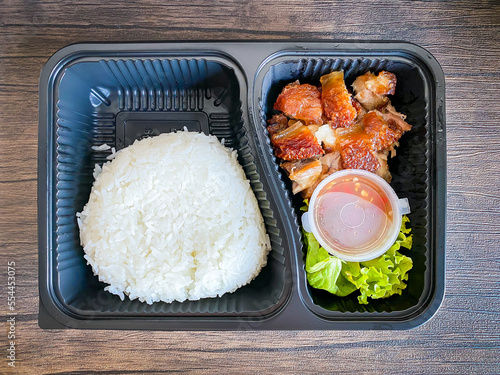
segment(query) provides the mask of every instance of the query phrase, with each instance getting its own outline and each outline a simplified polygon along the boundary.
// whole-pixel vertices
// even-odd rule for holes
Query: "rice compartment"
[[[232,292],[254,279],[266,263],[271,244],[257,202],[242,168],[237,161],[237,153],[223,146],[216,137],[186,131],[166,134],[141,140],[117,153],[113,160],[104,164],[93,185],[89,200],[82,212],[77,214],[81,241],[85,254],[85,258],[100,281],[110,284],[104,289],[124,299],[125,295],[149,304],[160,301],[169,302],[215,297]]]

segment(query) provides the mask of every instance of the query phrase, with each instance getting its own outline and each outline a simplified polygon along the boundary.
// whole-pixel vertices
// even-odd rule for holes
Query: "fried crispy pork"
[[[334,128],[341,127],[347,127],[352,124],[357,115],[357,112],[351,101],[351,97],[347,90],[343,76],[343,71],[335,71],[320,78],[322,89],[321,97],[323,106],[324,114],[328,119],[328,123]]]
[[[302,85],[298,82],[287,85],[279,96],[274,108],[284,113],[273,116],[269,121],[268,129],[276,156],[284,161],[279,165],[288,173],[294,194],[300,193],[303,198],[310,198],[314,190],[325,177],[341,169],[361,169],[373,172],[390,182],[392,178],[388,167],[387,158],[395,155],[395,148],[404,133],[412,128],[405,120],[406,116],[396,111],[387,96],[395,93],[396,77],[393,73],[383,71],[376,75],[368,73],[358,77],[353,83],[354,97],[347,90],[343,77],[343,71],[329,73],[321,77],[321,91],[310,85]]]
[[[334,151],[337,147],[336,143],[336,138],[334,130],[328,125],[321,125],[314,134],[316,137],[318,141],[322,145],[326,152],[330,152]]]
[[[379,151],[390,148],[393,144],[399,140],[404,132],[403,129],[392,120],[387,122],[384,115],[380,111],[374,110],[367,113],[361,120],[364,130],[371,139],[374,150]]]
[[[389,181],[392,179],[388,170],[387,159],[389,152],[395,153],[394,149],[405,130],[412,128],[399,115],[395,110],[390,112],[384,109],[384,112],[373,110],[367,113],[360,119],[358,123],[347,129],[337,129],[336,136],[341,148],[342,164],[343,168],[352,168],[369,170],[378,174],[382,177]],[[401,126],[398,124],[402,121]]]
[[[376,170],[375,171],[376,174],[383,178],[389,183],[391,182],[392,178],[392,176],[389,170],[387,162],[389,151],[389,149],[388,149],[381,152],[377,153],[377,158],[380,165],[380,167]]]
[[[373,172],[375,172],[381,165],[379,161],[370,139],[365,137],[348,137],[341,142],[342,169],[361,169]]]
[[[299,120],[294,125],[287,127],[287,128],[276,133],[271,136],[271,142],[275,151],[275,156],[288,161],[305,159],[324,154],[324,151],[314,135],[307,126],[303,125]]]
[[[395,92],[396,84],[397,80],[394,74],[386,71],[382,71],[378,75],[368,72],[356,78],[356,79],[352,85],[355,93],[355,99],[359,101],[367,110],[371,110],[379,108],[387,103],[389,99],[388,99],[387,95],[393,95]]]
[[[322,165],[323,170],[322,171],[322,176],[326,177],[327,176],[332,174],[335,172],[339,171],[341,168],[341,159],[340,152],[336,151],[324,155],[319,159]]]
[[[284,170],[286,170],[292,183],[292,191],[294,195],[313,185],[317,180],[321,174],[323,169],[321,162],[317,159],[304,159],[306,160],[291,161],[285,162],[280,165]]]
[[[358,119],[365,115],[366,113],[366,111],[360,103],[353,97],[351,98],[351,102],[355,110],[356,110],[357,116]]]
[[[411,125],[410,125],[405,121],[406,117],[407,116],[396,111],[396,109],[392,106],[390,102],[382,109],[382,114],[387,122],[393,123],[401,128],[403,132],[405,132],[411,130]]]
[[[314,190],[321,181],[328,176],[342,169],[341,156],[339,151],[335,151],[324,155],[319,158],[322,168],[322,172],[313,184],[312,184],[300,192],[304,199],[308,199],[313,195]]]
[[[278,97],[273,109],[283,112],[287,116],[296,119],[301,120],[306,124],[321,124],[323,112],[320,91],[315,86],[307,84],[301,84],[297,81],[287,85]]]
[[[268,120],[269,127],[268,125],[267,129],[269,133],[271,137],[272,136],[278,132],[283,130],[287,128],[288,126],[288,118],[285,116],[281,114],[277,115],[273,115],[272,118]]]

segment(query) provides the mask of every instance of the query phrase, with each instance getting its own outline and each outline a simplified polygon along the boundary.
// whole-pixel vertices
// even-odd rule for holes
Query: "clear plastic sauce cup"
[[[410,208],[407,198],[399,199],[390,185],[382,178],[372,172],[351,169],[337,172],[324,179],[315,189],[309,203],[309,210],[301,217],[304,230],[312,233],[320,244],[331,254],[347,261],[365,261],[373,259],[385,253],[395,242],[399,233],[402,221],[402,215],[410,213]]]

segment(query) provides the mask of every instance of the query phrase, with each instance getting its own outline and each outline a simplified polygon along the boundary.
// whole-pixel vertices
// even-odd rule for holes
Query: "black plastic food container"
[[[43,69],[40,80],[38,193],[40,326],[45,328],[194,330],[241,329],[407,329],[420,325],[432,317],[439,307],[444,295],[446,172],[444,77],[440,66],[428,52],[418,46],[401,42],[276,42],[226,42],[123,44],[79,44],[66,47],[52,56]],[[93,181],[92,173],[95,163],[102,164],[111,151],[97,151],[91,148],[105,143],[119,149],[142,137],[185,128],[224,138],[226,145],[235,149],[256,196],[272,243],[268,264],[254,281],[235,292],[219,298],[149,305],[108,294],[84,260],[75,215],[87,202]],[[272,107],[282,87],[298,79],[303,83],[318,84],[321,74],[344,69],[348,86],[361,73],[387,70],[396,74],[398,82],[392,102],[414,127],[401,139],[397,157],[389,163],[393,178],[392,185],[398,195],[409,199],[412,210],[410,216],[414,245],[408,254],[414,261],[404,294],[359,305],[355,294],[342,298],[308,286],[304,269],[304,253],[299,226],[298,208],[301,202],[292,196],[289,183],[279,170],[270,145],[265,121],[274,113]]]

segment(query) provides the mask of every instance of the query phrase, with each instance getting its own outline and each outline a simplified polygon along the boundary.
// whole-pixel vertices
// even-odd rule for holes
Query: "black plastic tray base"
[[[58,51],[46,64],[40,77],[39,180],[38,187],[40,326],[46,328],[185,330],[330,329],[407,329],[420,325],[432,317],[439,307],[444,296],[444,263],[446,188],[446,163],[443,72],[434,58],[419,46],[401,42],[235,42],[100,44],[75,44]],[[215,135],[228,146],[238,150],[238,156],[258,200],[272,243],[268,264],[252,283],[222,298],[148,305],[137,301],[122,300],[106,292],[84,261],[75,216],[87,201],[92,183],[93,165],[105,162],[110,151],[96,151],[91,148],[105,143],[118,149],[128,146],[136,139],[184,129]],[[343,68],[348,85],[358,74],[386,69],[398,75],[398,87],[392,101],[396,108],[407,115],[413,129],[402,138],[397,158],[391,160],[392,184],[398,194],[409,198],[412,209],[410,216],[415,248],[409,253],[414,262],[407,288],[401,295],[359,306],[355,295],[340,298],[308,286],[304,269],[304,255],[300,232],[299,199],[291,195],[289,183],[277,166],[266,129],[266,119],[273,114],[272,106],[283,86],[298,79],[303,83],[318,84],[320,75]]]

